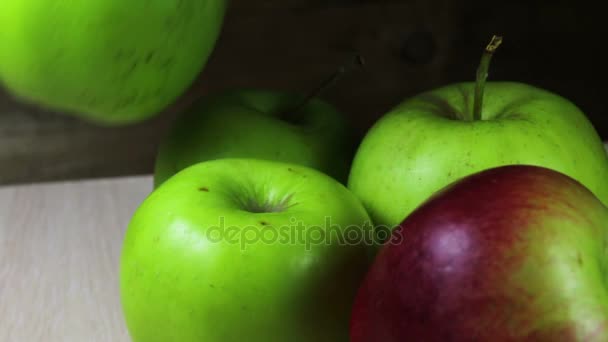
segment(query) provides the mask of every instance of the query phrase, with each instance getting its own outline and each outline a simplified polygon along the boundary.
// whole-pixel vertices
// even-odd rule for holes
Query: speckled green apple
[[[348,186],[363,202],[375,223],[390,226],[396,225],[432,194],[448,184],[465,176],[491,167],[513,164],[526,164],[546,167],[563,173],[579,181],[591,190],[604,204],[608,204],[608,161],[601,139],[582,111],[570,101],[554,93],[530,85],[514,82],[490,82],[486,85],[485,96],[479,120],[470,120],[476,84],[464,83],[449,85],[409,98],[380,119],[367,133],[354,159]]]
[[[0,5],[0,81],[12,94],[21,99],[51,109],[69,113],[100,123],[109,124],[124,124],[143,120],[161,111],[185,91],[203,67],[212,51],[220,31],[226,5],[226,0],[95,0],[79,1],[47,0],[41,1],[1,0]]]
[[[304,95],[280,91],[253,89],[234,89],[205,97],[186,110],[177,120],[167,137],[163,139],[156,161],[155,170],[155,185],[157,186],[179,171],[198,162],[221,158],[249,158],[282,161],[307,166],[321,171],[346,184],[351,161],[355,151],[357,142],[350,126],[340,112],[330,104],[317,98],[308,101],[302,106]]]
[[[121,257],[120,278],[121,299],[129,332],[135,342],[221,342],[348,341],[350,308],[357,289],[372,259],[375,246],[357,238],[373,230],[369,217],[359,200],[344,186],[325,174],[310,168],[282,162],[247,159],[221,159],[196,164],[183,170],[154,190],[136,211],[127,230]],[[347,240],[327,239],[330,235],[337,237],[344,233]],[[333,228],[328,229],[328,217]]]

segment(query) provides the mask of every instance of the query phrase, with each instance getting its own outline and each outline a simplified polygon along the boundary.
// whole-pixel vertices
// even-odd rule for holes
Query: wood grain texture
[[[446,0],[263,0],[232,0],[220,39],[206,67],[187,93],[154,119],[137,125],[119,128],[99,127],[56,113],[50,113],[11,99],[0,91],[0,184],[53,180],[140,174],[151,172],[158,142],[164,137],[175,115],[199,97],[229,88],[250,87],[306,92],[314,88],[356,50],[367,60],[365,69],[348,75],[322,96],[348,116],[361,136],[384,113],[406,97],[444,84],[473,79],[481,50],[492,33],[504,34],[505,40],[492,65],[490,80],[518,80],[546,88],[571,99],[585,111],[602,136],[608,139],[608,119],[602,74],[606,72],[606,55],[601,46],[601,12],[589,4],[566,1],[480,1],[458,2]]]
[[[118,269],[120,250],[124,231],[132,214],[151,189],[152,182],[150,177],[134,177],[128,178],[18,186],[0,188],[0,341],[5,342],[43,341],[48,342],[116,342],[129,341],[120,307],[118,285]]]

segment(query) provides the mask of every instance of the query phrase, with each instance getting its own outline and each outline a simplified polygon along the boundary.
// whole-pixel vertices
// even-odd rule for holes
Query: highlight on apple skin
[[[351,317],[351,342],[453,341],[608,341],[608,254],[608,209],[583,185],[566,175],[546,168],[526,165],[512,165],[489,169],[469,176],[442,189],[418,208],[395,229],[394,233],[405,236],[400,243],[388,242],[383,246],[358,293]]]

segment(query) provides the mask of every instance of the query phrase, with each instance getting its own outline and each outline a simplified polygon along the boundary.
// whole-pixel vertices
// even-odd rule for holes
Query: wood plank
[[[118,285],[119,258],[124,231],[134,211],[150,191],[152,184],[149,176],[79,182],[16,186],[0,188],[0,318],[0,341],[93,342],[129,342],[120,304]]]
[[[568,25],[569,12],[581,17],[598,18],[600,12],[588,6],[561,2],[544,3],[512,2],[497,4],[477,0],[464,4],[446,0],[362,1],[342,1],[269,0],[263,1],[233,0],[227,15],[222,35],[206,68],[192,87],[180,100],[153,120],[128,127],[116,128],[98,127],[54,113],[45,112],[0,96],[0,184],[50,180],[141,174],[151,172],[157,146],[177,113],[199,96],[235,87],[256,87],[307,92],[333,71],[356,49],[366,58],[366,69],[348,75],[323,96],[348,115],[361,136],[384,113],[404,98],[446,83],[472,79],[480,50],[492,33],[504,33],[505,41],[493,64],[491,79],[523,80],[553,90],[573,100],[587,112],[603,137],[608,137],[608,120],[606,104],[603,98],[603,79],[595,75],[605,68],[605,55],[596,43],[600,34],[593,19]]]
[[[138,174],[150,172],[159,137],[167,125],[167,116],[160,117],[144,124],[129,127],[106,129],[55,113],[50,113],[11,102],[5,98],[0,100],[0,184],[5,184],[37,181],[114,176],[125,174]]]

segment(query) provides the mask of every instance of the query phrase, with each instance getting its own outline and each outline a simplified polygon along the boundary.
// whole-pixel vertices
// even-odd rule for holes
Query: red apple
[[[608,209],[585,187],[566,175],[537,166],[512,165],[489,169],[462,179],[436,194],[417,209],[396,228],[391,239],[382,248],[358,292],[351,319],[351,342],[437,341],[608,341]]]

